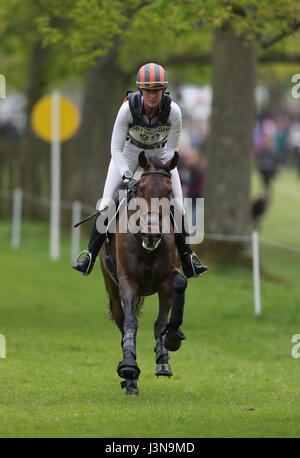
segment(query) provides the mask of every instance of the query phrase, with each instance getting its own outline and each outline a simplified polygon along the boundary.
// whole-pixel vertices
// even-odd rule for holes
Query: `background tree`
[[[219,232],[241,236],[248,235],[250,230],[249,211],[249,187],[252,130],[254,115],[254,100],[256,58],[269,60],[283,58],[286,54],[280,43],[299,28],[297,1],[268,0],[264,3],[257,0],[242,0],[238,2],[211,0],[188,0],[177,2],[169,0],[131,0],[124,2],[117,0],[67,0],[63,2],[56,0],[32,0],[26,4],[33,12],[31,20],[24,21],[25,13],[20,9],[22,27],[30,23],[31,51],[37,38],[43,37],[43,46],[54,51],[48,63],[48,71],[58,55],[63,54],[69,68],[81,75],[85,72],[85,87],[82,108],[83,122],[76,138],[64,146],[65,156],[64,197],[69,199],[78,197],[93,204],[100,195],[108,162],[110,158],[109,147],[113,122],[126,88],[134,88],[134,76],[139,66],[148,61],[159,61],[170,70],[170,79],[178,83],[199,80],[209,74],[203,64],[213,63],[213,109],[208,154],[209,165],[206,191],[207,199],[206,232]],[[220,253],[220,248],[210,245],[210,253]],[[270,47],[275,52],[266,54],[261,52]],[[51,83],[56,79],[53,73],[49,72]]]
[[[0,18],[1,26],[0,30],[1,46],[0,54],[4,65],[8,89],[13,88],[24,92],[26,96],[25,118],[25,130],[19,135],[15,132],[15,142],[9,145],[6,166],[1,173],[9,178],[6,182],[6,188],[11,190],[18,186],[27,191],[39,195],[49,196],[49,145],[38,138],[33,132],[30,119],[33,107],[40,98],[45,95],[51,83],[71,71],[70,64],[62,63],[61,54],[42,42],[43,37],[37,29],[37,21],[41,12],[40,6],[33,0],[22,2],[14,0],[10,2],[0,4]],[[24,214],[28,217],[40,217],[40,208],[25,202]],[[3,158],[3,139],[0,154]],[[54,26],[58,22],[51,19]]]

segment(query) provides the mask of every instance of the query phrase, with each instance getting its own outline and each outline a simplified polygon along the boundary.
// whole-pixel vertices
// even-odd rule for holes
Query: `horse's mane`
[[[150,163],[151,163],[155,170],[161,170],[165,171],[169,173],[170,172],[168,168],[158,157],[154,156],[150,156],[147,158]],[[120,190],[127,189],[127,185],[125,183],[121,182],[119,186],[117,188],[113,196],[114,201],[118,196]]]

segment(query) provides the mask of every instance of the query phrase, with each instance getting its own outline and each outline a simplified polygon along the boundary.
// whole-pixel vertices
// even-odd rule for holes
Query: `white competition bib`
[[[128,133],[129,137],[141,146],[145,145],[146,146],[157,146],[166,141],[171,127],[170,125],[163,125],[151,128],[151,127],[148,128],[136,125],[129,128]]]

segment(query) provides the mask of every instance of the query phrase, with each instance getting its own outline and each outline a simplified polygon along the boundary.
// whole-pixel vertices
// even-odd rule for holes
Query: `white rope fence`
[[[240,243],[241,242],[251,242],[252,246],[252,255],[253,277],[254,301],[254,312],[256,316],[261,315],[261,301],[260,278],[260,272],[259,249],[259,243],[262,243],[292,252],[300,254],[300,248],[284,244],[262,237],[260,237],[257,231],[253,231],[251,236],[244,236],[221,234],[206,234],[204,239],[212,240],[234,242]]]
[[[207,239],[219,241],[238,242],[247,242],[251,241],[251,237],[247,236],[230,235],[220,234],[206,234],[205,237]]]
[[[50,209],[50,200],[46,198],[38,196],[26,191],[17,188],[12,192],[0,190],[0,196],[6,199],[12,199],[13,203],[12,218],[11,243],[11,249],[16,250],[20,249],[21,237],[21,227],[22,219],[23,203],[25,200],[30,203],[36,204]],[[80,227],[74,229],[74,224],[80,221],[82,211],[89,213],[95,212],[94,208],[78,201],[61,201],[61,209],[71,210],[72,215],[71,238],[71,263],[76,259],[77,255],[80,251]],[[56,250],[59,251],[57,246]]]
[[[254,231],[251,235],[247,236],[224,234],[205,234],[204,238],[209,240],[224,241],[236,243],[251,243],[252,249],[253,282],[254,294],[254,313],[258,317],[261,313],[260,269],[259,252],[259,243],[261,243],[300,254],[300,248],[284,244],[259,236],[258,232]],[[16,189],[12,192],[0,190],[0,196],[6,199],[13,199],[12,223],[11,240],[11,248],[17,251],[20,247],[23,200],[27,200],[29,202],[50,208],[50,200],[20,189]],[[88,213],[94,212],[95,208],[78,201],[61,201],[61,209],[71,209],[72,215],[71,238],[71,263],[75,260],[80,250],[80,227],[74,228],[74,224],[81,219],[82,210]]]
[[[252,236],[240,236],[236,235],[214,234],[205,234],[205,239],[221,241],[236,242],[251,242],[252,240]],[[269,245],[286,250],[300,254],[300,248],[280,243],[260,236],[259,239],[260,242]]]
[[[280,243],[276,242],[272,240],[267,239],[263,237],[260,237],[260,241],[263,243],[279,248],[300,254],[300,248],[295,247]]]

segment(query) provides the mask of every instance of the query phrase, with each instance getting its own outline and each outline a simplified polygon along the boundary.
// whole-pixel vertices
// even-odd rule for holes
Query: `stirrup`
[[[204,273],[207,269],[202,272],[201,272],[198,274],[196,273],[194,265],[194,259],[196,260],[195,265],[197,265],[204,268],[204,267],[200,259],[197,254],[193,251],[192,251],[189,256],[190,256],[190,262],[193,272],[195,278],[197,278]]]
[[[89,256],[89,263],[87,268],[85,272],[83,272],[79,271],[85,276],[89,274],[89,272],[92,262],[92,254],[87,250],[83,250],[78,256],[74,264],[76,264],[81,256],[84,254],[87,254],[85,255]]]

